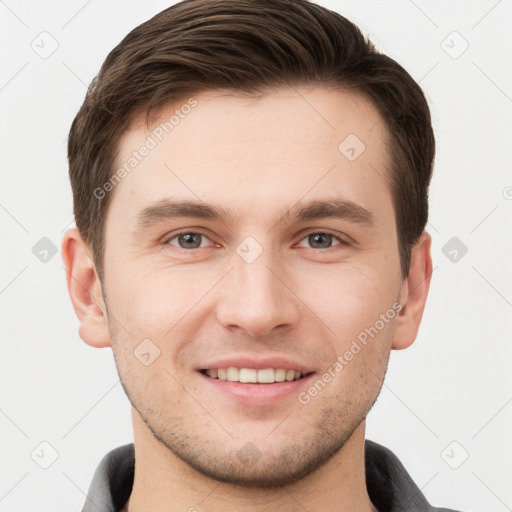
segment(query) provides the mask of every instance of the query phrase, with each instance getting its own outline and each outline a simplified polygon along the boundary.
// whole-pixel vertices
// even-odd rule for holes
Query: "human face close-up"
[[[401,277],[395,215],[388,180],[390,164],[386,147],[387,128],[373,105],[364,97],[348,92],[300,87],[275,91],[252,99],[225,92],[208,92],[194,95],[195,104],[115,188],[106,219],[103,292],[108,313],[108,330],[119,375],[141,424],[172,453],[203,474],[229,482],[255,486],[276,486],[297,481],[334,456],[357,429],[364,429],[364,420],[381,388],[391,348],[403,348],[413,340],[417,326],[409,327],[403,311],[388,315],[407,303],[408,282]],[[212,378],[203,371],[231,367],[247,368],[243,378],[254,379],[257,369],[294,369],[301,372],[299,380],[273,383],[243,383],[226,380]],[[121,140],[117,162],[120,167],[146,142],[153,129],[168,120],[182,103],[164,107],[149,130],[141,117]],[[351,359],[343,357],[361,333],[373,326],[372,334]],[[331,380],[315,392],[308,391],[330,368]],[[332,369],[342,355],[342,369]],[[206,215],[207,207],[220,215]],[[260,372],[261,380],[274,372]],[[377,323],[388,312],[385,322]]]

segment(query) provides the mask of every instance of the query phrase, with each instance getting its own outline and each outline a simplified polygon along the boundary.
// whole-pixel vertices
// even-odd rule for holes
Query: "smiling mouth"
[[[244,383],[263,384],[271,384],[283,382],[289,382],[299,380],[315,372],[304,373],[298,370],[289,370],[277,368],[256,369],[248,368],[226,367],[228,368],[204,369],[198,371],[203,374],[213,379]]]

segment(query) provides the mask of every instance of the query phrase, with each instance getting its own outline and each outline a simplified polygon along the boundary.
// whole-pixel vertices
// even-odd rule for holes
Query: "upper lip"
[[[300,371],[304,374],[315,371],[308,366],[285,357],[280,357],[274,356],[270,357],[258,358],[247,356],[238,356],[234,357],[224,358],[209,362],[197,368],[197,370],[201,370],[222,368],[235,367],[239,368],[264,369],[271,368],[275,369],[296,370]]]

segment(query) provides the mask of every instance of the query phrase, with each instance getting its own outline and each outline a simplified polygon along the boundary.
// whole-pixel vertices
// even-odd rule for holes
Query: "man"
[[[365,439],[365,419],[381,389],[391,349],[406,349],[416,338],[428,292],[432,268],[429,234],[425,230],[434,146],[429,110],[421,89],[400,65],[376,51],[348,19],[304,0],[189,0],[174,5],[132,31],[107,57],[71,127],[68,150],[77,228],[66,231],[62,246],[70,295],[81,324],[80,337],[91,346],[112,348],[120,378],[132,406],[134,442],[108,453],[95,473],[83,510],[138,512],[243,510],[248,511],[428,511],[433,509],[395,456],[385,448]]]

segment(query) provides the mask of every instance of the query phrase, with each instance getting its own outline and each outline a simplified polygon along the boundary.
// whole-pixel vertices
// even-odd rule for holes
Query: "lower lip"
[[[297,395],[303,387],[307,386],[315,374],[312,373],[300,379],[293,381],[287,381],[268,384],[242,383],[212,378],[200,372],[197,373],[205,380],[206,384],[246,405],[272,405],[289,396]]]

